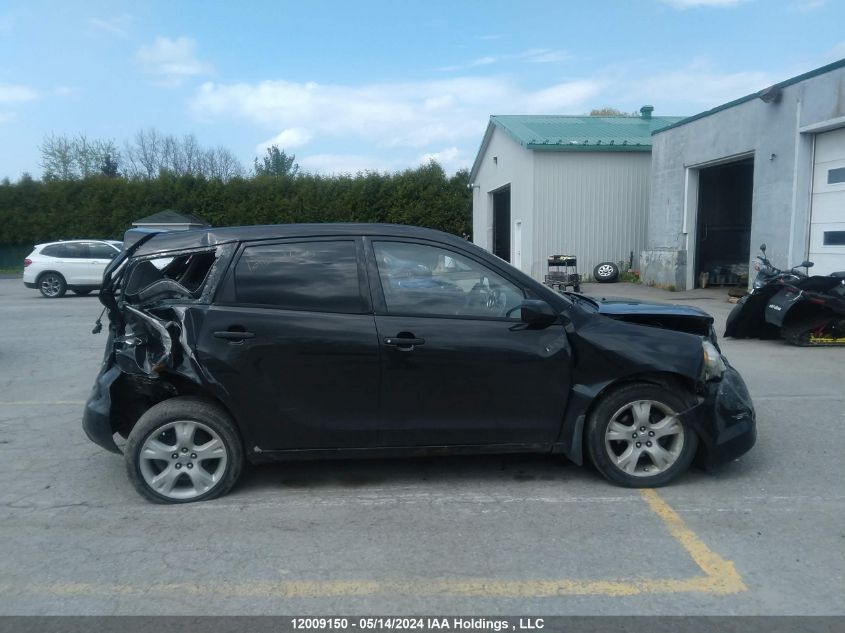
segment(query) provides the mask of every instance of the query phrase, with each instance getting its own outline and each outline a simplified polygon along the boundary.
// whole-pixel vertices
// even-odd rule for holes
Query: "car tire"
[[[130,481],[142,496],[156,503],[185,503],[212,499],[227,493],[239,478],[244,462],[242,442],[232,419],[222,408],[205,399],[187,396],[180,396],[158,403],[143,414],[129,435],[124,449],[125,463]]]
[[[44,272],[37,278],[36,285],[44,298],[58,298],[62,297],[66,294],[67,288],[66,282],[64,278],[60,273],[54,272]]]
[[[586,435],[586,442],[590,459],[600,473],[611,482],[625,487],[647,488],[665,485],[687,470],[695,456],[699,438],[689,424],[676,414],[689,408],[690,404],[667,388],[649,383],[633,383],[615,390],[603,397],[590,415]]]
[[[616,263],[610,262],[602,262],[596,266],[593,271],[593,276],[596,281],[600,283],[608,283],[617,282],[619,275],[619,269]]]

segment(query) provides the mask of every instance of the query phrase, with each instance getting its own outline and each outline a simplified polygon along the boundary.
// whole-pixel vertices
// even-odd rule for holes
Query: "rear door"
[[[87,274],[90,280],[91,285],[99,286],[102,282],[103,272],[110,261],[117,255],[118,251],[108,244],[101,242],[92,242],[87,244],[89,257],[87,261]]]
[[[360,238],[297,239],[245,244],[239,249],[220,291],[205,316],[197,349],[202,365],[225,390],[241,424],[245,426],[255,446],[262,451],[372,446],[377,442],[378,422],[379,347],[370,303]]]
[[[62,244],[60,250],[61,256],[58,265],[58,270],[65,278],[67,284],[72,286],[77,285],[81,286],[92,285],[91,280],[90,265],[89,261],[90,257],[88,244],[83,242],[68,242]]]
[[[570,347],[562,324],[539,328],[520,323],[516,308],[530,292],[471,255],[443,245],[423,241],[373,238],[367,249],[371,263],[370,276],[375,290],[376,322],[382,353],[381,410],[383,445],[391,446],[482,445],[551,445],[559,433],[570,384]]]

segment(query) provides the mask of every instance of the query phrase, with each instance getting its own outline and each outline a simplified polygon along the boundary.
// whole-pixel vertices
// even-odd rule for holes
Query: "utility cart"
[[[553,289],[560,291],[565,291],[567,287],[572,287],[573,292],[580,292],[581,277],[577,271],[577,258],[573,255],[552,255],[548,257],[548,272],[545,276],[544,280],[544,284]]]

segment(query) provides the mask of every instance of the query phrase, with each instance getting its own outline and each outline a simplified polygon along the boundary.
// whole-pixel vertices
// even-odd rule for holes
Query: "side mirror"
[[[556,320],[558,315],[549,304],[542,300],[533,299],[523,300],[520,306],[520,320],[524,323],[535,325],[550,325]]]
[[[807,268],[815,266],[813,265],[815,264],[811,261],[806,260],[798,266]]]
[[[760,246],[760,250],[765,254],[766,250],[766,243],[762,243]]]

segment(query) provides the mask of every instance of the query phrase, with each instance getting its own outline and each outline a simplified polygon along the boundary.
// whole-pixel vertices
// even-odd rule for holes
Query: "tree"
[[[266,155],[260,160],[255,157],[254,164],[255,176],[290,177],[295,177],[299,172],[299,166],[295,161],[295,155],[288,156],[283,149],[281,151],[277,145],[272,145],[266,149]]]
[[[44,180],[71,180],[77,176],[74,155],[74,143],[64,136],[58,136],[52,133],[45,137],[39,148],[41,155],[41,166],[44,171]]]
[[[109,178],[115,178],[119,176],[119,153],[113,154],[107,151],[104,155],[100,164],[100,174]]]
[[[590,112],[590,116],[613,116],[634,117],[639,116],[639,112],[631,113],[627,113],[613,107],[605,106],[605,107],[593,109]]]

